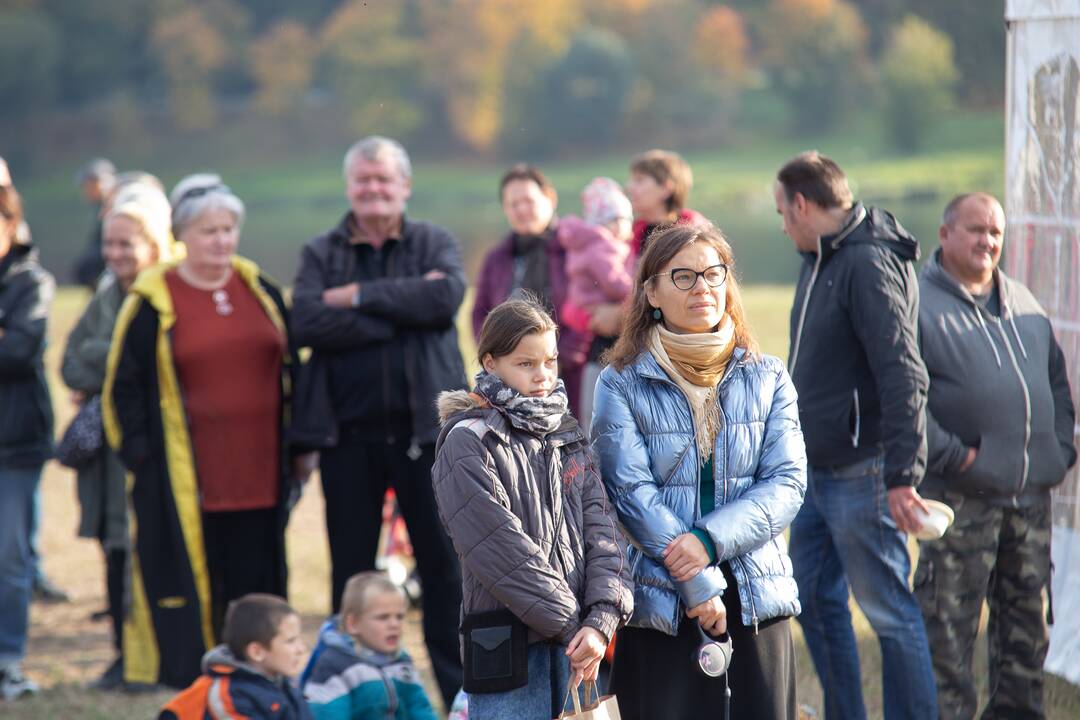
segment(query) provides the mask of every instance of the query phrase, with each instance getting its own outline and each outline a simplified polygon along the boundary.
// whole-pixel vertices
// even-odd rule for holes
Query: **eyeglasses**
[[[722,263],[711,266],[700,272],[685,268],[673,268],[668,274],[676,288],[685,291],[690,291],[696,286],[698,278],[701,277],[709,287],[719,287],[725,282],[728,272],[728,266]],[[661,277],[665,273],[661,273],[651,277]]]

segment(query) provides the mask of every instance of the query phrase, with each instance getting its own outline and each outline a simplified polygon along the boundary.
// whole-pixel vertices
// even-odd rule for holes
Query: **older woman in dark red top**
[[[124,629],[125,680],[185,686],[199,674],[201,654],[218,643],[227,603],[252,591],[286,595],[284,534],[288,498],[295,485],[292,461],[283,440],[295,359],[290,342],[287,311],[279,290],[253,263],[235,255],[244,214],[243,203],[214,175],[196,175],[185,179],[172,191],[173,233],[187,250],[184,259],[144,270],[133,285],[118,317],[103,399],[107,434],[135,479],[131,492],[135,521],[132,605]]]

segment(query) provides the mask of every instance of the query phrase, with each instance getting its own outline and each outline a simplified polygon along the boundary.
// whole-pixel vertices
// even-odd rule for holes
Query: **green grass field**
[[[75,538],[78,514],[73,472],[50,462],[43,480],[44,512],[43,551],[47,573],[73,595],[73,602],[61,605],[33,605],[26,670],[44,689],[39,697],[0,706],[0,716],[13,720],[69,719],[76,720],[133,720],[153,717],[169,693],[133,696],[86,691],[83,686],[103,671],[112,657],[107,623],[89,623],[89,615],[104,606],[104,568],[97,542]],[[294,513],[288,531],[290,575],[290,600],[301,613],[309,646],[329,604],[329,568],[322,499],[317,482],[311,483]],[[784,357],[787,351],[787,318],[792,296],[791,286],[750,286],[743,290],[744,303],[764,351]],[[68,289],[60,292],[50,325],[47,363],[59,427],[63,427],[73,412],[58,376],[59,359],[66,337],[87,299],[86,292]],[[876,641],[861,613],[854,609],[867,707],[872,718],[881,718],[881,663]],[[806,717],[824,717],[821,694],[798,624],[793,624],[797,653],[797,683],[799,703],[808,711]],[[1048,717],[1052,720],[1072,720],[1080,716],[1080,688],[1048,675],[1047,697]],[[406,643],[431,688],[433,683],[420,635],[418,612],[410,613]],[[463,355],[472,356],[471,334],[467,331],[468,299],[460,314]],[[976,652],[976,668],[982,678],[986,671],[985,639],[981,639]]]
[[[772,179],[782,163],[801,150],[815,148],[836,158],[845,169],[859,198],[890,208],[927,247],[933,246],[940,210],[950,194],[976,189],[1000,193],[1003,187],[1003,122],[1000,111],[955,113],[944,119],[921,153],[902,155],[883,142],[881,128],[872,117],[855,120],[850,128],[820,137],[796,139],[775,133],[738,137],[726,145],[686,152],[696,178],[689,203],[719,225],[729,236],[739,260],[741,277],[753,283],[790,283],[798,260],[780,231],[773,205]],[[168,153],[116,159],[123,168],[139,167],[156,173],[170,186],[187,173],[212,169],[218,171],[249,207],[240,249],[285,283],[291,282],[302,242],[331,227],[345,210],[340,167],[344,147],[298,157],[285,150],[265,154],[243,153],[250,144],[236,129],[225,128],[222,145],[191,148],[182,158]],[[506,231],[497,193],[498,179],[509,163],[477,158],[430,160],[414,157],[414,192],[409,204],[409,215],[445,225],[461,239],[470,273],[475,272],[483,252]],[[74,254],[82,249],[90,219],[72,183],[73,166],[35,177],[16,179],[27,203],[27,215],[46,265],[64,280]],[[631,152],[543,161],[542,166],[560,193],[560,213],[580,212],[579,192],[591,177],[602,174],[625,180]]]

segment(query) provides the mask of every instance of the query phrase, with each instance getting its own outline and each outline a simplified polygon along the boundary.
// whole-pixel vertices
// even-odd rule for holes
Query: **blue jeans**
[[[35,490],[32,501],[32,512],[29,530],[29,541],[31,557],[31,565],[32,581],[34,585],[40,584],[45,578],[41,560],[40,543],[40,531],[42,519],[42,505],[40,483]]]
[[[566,648],[557,644],[535,643],[528,648],[528,685],[517,689],[500,693],[474,693],[468,695],[468,708],[469,720],[550,720],[560,716],[561,704],[566,697],[569,680],[569,661],[565,654]]]
[[[32,562],[29,538],[33,512],[33,497],[40,479],[41,465],[29,468],[0,468],[0,666],[21,661],[25,651],[28,622],[28,613],[32,582]]]
[[[908,583],[910,563],[905,534],[898,530],[888,510],[881,455],[843,467],[808,467],[808,486],[802,508],[791,525],[790,553],[802,606],[799,618],[817,673],[824,690],[826,720],[860,720],[867,717],[862,695],[858,652],[848,604],[849,589],[877,635],[881,651],[885,720],[932,720],[937,718],[936,686],[921,612]]]

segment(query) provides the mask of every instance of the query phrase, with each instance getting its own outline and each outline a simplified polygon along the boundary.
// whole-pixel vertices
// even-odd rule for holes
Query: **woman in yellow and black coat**
[[[286,596],[285,528],[290,496],[296,483],[285,435],[296,355],[288,328],[288,312],[279,289],[253,263],[235,255],[244,206],[216,176],[194,176],[181,182],[173,193],[173,233],[187,247],[184,260],[156,265],[139,275],[118,315],[102,398],[106,435],[129,471],[133,542],[131,601],[123,631],[124,681],[185,687],[199,675],[202,655],[218,643],[223,615],[229,601],[252,591]],[[221,377],[233,377],[232,384],[249,387],[245,397],[233,400],[230,386],[215,388]],[[254,443],[245,422],[260,430]],[[252,386],[250,374],[263,379]]]

